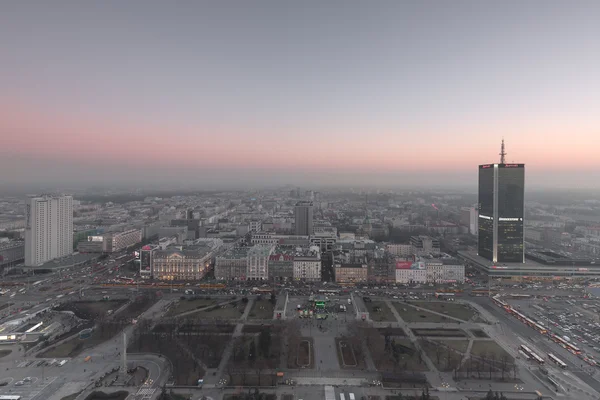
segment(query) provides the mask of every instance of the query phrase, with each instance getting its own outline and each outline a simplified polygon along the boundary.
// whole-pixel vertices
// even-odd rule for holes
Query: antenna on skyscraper
[[[503,164],[505,164],[505,158],[507,154],[505,151],[505,148],[504,139],[502,139],[501,148],[501,153],[499,154],[501,157],[500,163]]]

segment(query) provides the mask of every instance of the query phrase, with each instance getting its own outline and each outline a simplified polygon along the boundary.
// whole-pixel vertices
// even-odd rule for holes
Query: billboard
[[[93,242],[102,242],[103,240],[103,236],[88,236],[88,241]]]
[[[148,273],[151,269],[151,257],[152,253],[151,249],[150,251],[143,250],[140,255],[140,271],[148,271]]]
[[[412,261],[397,261],[396,264],[396,269],[410,269],[413,263]]]

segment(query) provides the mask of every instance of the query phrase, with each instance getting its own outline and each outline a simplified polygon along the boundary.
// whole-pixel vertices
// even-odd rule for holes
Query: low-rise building
[[[383,254],[375,253],[375,257],[370,257],[368,261],[368,273],[367,278],[368,282],[386,284],[395,282],[395,264],[396,258],[386,251]]]
[[[420,262],[404,261],[400,261],[396,263],[395,270],[396,283],[405,284],[418,284],[427,282],[427,270],[424,263]]]
[[[314,234],[310,236],[310,246],[317,246],[322,251],[328,251],[332,250],[335,246],[337,238],[333,233],[329,232],[319,232]]]
[[[366,282],[368,274],[368,265],[365,263],[340,263],[334,265],[335,279],[336,283],[353,283]]]
[[[0,270],[6,266],[13,266],[23,261],[25,256],[25,245],[23,241],[14,241],[0,244]]]
[[[411,236],[410,240],[410,244],[412,245],[414,252],[417,256],[438,255],[440,254],[440,244],[439,240],[423,235],[417,236]]]
[[[142,241],[142,233],[141,229],[132,229],[122,232],[114,232],[103,235],[104,241],[104,246],[103,251],[108,253],[117,252],[139,243]]]
[[[293,281],[294,269],[294,256],[292,251],[284,251],[280,249],[276,248],[269,258],[269,264],[268,271],[269,279],[278,282]]]
[[[312,247],[309,249],[304,249],[298,252],[294,256],[293,267],[294,269],[293,274],[294,280],[305,281],[321,281],[321,267],[322,267],[320,250],[316,247]]]
[[[215,278],[220,279],[229,280],[233,279],[246,280],[247,275],[248,251],[249,247],[235,247],[216,257],[215,268]]]
[[[209,270],[212,253],[210,247],[199,245],[201,246],[175,247],[170,247],[165,250],[155,250],[152,254],[152,271],[154,279],[163,280],[201,280]]]
[[[270,255],[272,254],[274,247],[273,245],[255,245],[250,248],[248,252],[247,273],[246,275],[248,280],[267,280],[269,276],[268,273]]]
[[[426,261],[427,278],[427,282],[432,283],[463,283],[465,279],[464,269],[466,268],[459,261],[452,259],[439,259],[432,261]]]
[[[411,244],[388,244],[386,247],[386,251],[395,256],[405,257],[409,257],[413,255],[414,254],[414,250]]]

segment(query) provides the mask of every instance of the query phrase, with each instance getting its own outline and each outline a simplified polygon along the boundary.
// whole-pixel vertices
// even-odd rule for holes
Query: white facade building
[[[53,259],[63,257],[73,253],[73,196],[42,196],[27,198],[26,203],[25,258],[25,266],[37,266]]]
[[[318,248],[312,247],[310,251],[304,254],[296,255],[293,262],[293,276],[294,280],[311,281],[321,281],[321,266],[322,266],[320,254]]]
[[[442,262],[426,262],[427,280],[428,283],[463,283],[465,278],[464,265],[460,264],[445,264]]]
[[[406,284],[409,283],[427,283],[427,271],[425,267],[422,263],[415,263],[409,268],[396,268],[396,283]]]
[[[246,279],[255,280],[268,280],[268,264],[270,256],[274,250],[274,246],[256,245],[249,249],[247,259],[247,268]]]

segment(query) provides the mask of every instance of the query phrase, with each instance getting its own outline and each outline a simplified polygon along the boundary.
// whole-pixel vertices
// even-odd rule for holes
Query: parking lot
[[[37,377],[21,377],[17,378],[12,376],[2,377],[2,382],[8,382],[5,386],[0,387],[0,395],[16,395],[21,396],[21,400],[42,399],[47,398],[40,395],[45,389],[57,379],[57,376],[43,377],[45,378]],[[18,375],[14,373],[19,371],[6,371],[11,375]]]

